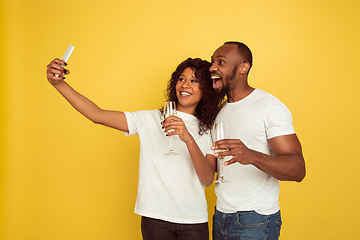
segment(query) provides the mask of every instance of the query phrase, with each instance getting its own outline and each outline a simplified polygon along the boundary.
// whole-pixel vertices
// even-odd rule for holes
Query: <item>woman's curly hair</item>
[[[198,104],[195,111],[195,115],[199,120],[199,134],[202,135],[213,126],[215,119],[222,105],[223,99],[219,99],[212,86],[212,82],[209,70],[211,63],[205,60],[198,58],[188,58],[180,64],[172,74],[171,78],[168,83],[166,91],[167,97],[167,101],[174,101],[178,104],[178,100],[176,94],[176,85],[178,81],[179,77],[185,69],[189,67],[194,70],[196,79],[199,80],[199,88],[203,94],[202,98]]]

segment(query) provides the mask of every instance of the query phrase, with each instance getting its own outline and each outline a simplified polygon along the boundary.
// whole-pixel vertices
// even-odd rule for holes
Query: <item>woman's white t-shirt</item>
[[[180,155],[174,156],[164,156],[170,150],[170,138],[166,136],[161,124],[163,120],[162,113],[158,110],[145,110],[147,111],[125,112],[129,131],[126,136],[139,135],[140,143],[140,159],[139,168],[138,191],[135,209],[135,213],[147,217],[178,223],[203,223],[208,221],[207,205],[205,195],[205,190],[198,177],[195,171],[188,151],[185,143],[180,140],[178,136],[172,136],[172,145],[175,152]],[[199,135],[198,119],[194,116],[182,112],[178,112],[177,116],[183,120],[188,130],[192,135],[204,155],[209,154],[213,154],[210,148],[212,144],[210,134]]]

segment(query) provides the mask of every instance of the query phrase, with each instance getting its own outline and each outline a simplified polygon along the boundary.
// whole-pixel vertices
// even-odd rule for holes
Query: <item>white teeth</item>
[[[220,77],[218,76],[211,76],[212,79],[220,79]]]
[[[181,92],[180,94],[184,96],[189,96],[192,95],[186,92]]]

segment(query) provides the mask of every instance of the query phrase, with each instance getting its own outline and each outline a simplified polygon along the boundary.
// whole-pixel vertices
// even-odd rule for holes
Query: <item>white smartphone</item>
[[[74,46],[70,44],[63,56],[62,59],[63,61],[67,62],[75,47]],[[58,77],[59,75],[60,74],[55,74],[55,77]]]

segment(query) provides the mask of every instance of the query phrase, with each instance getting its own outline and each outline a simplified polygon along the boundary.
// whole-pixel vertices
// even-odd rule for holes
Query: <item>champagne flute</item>
[[[213,141],[214,143],[220,140],[225,139],[225,127],[224,123],[215,123],[213,128],[212,131],[212,135]],[[224,179],[223,173],[224,161],[224,156],[216,158],[219,160],[218,163],[218,179],[215,181],[213,182],[218,183],[225,183],[230,181]],[[227,150],[221,149],[216,149],[215,152],[223,152]]]
[[[176,116],[177,112],[176,107],[176,105],[174,101],[168,101],[164,103],[164,120],[168,117],[172,116]],[[170,136],[170,151],[164,155],[168,156],[172,156],[179,155],[179,154],[174,152],[172,146],[172,136]],[[167,132],[171,132],[176,131],[173,129],[171,129]]]

